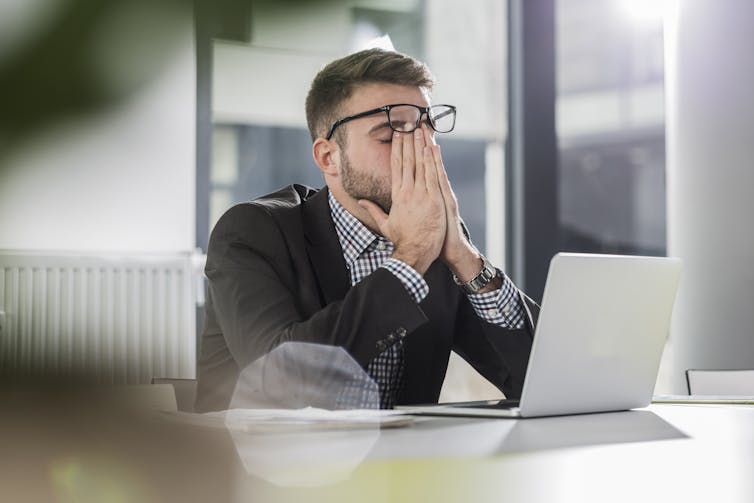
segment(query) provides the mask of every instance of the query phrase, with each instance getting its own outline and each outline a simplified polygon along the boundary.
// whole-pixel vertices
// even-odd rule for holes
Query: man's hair
[[[405,54],[379,49],[368,49],[347,56],[329,63],[315,76],[306,99],[306,110],[307,122],[312,140],[326,135],[329,128],[339,117],[343,103],[352,95],[355,89],[361,85],[371,83],[385,83],[416,87],[431,92],[435,80],[427,65]],[[336,133],[341,143],[344,138]]]

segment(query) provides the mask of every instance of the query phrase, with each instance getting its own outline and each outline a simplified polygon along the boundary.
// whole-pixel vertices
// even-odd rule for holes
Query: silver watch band
[[[482,269],[478,275],[473,278],[468,282],[462,282],[454,274],[453,277],[454,281],[460,286],[461,286],[466,293],[473,294],[477,293],[491,282],[497,275],[497,271],[485,256],[481,256],[483,263]]]

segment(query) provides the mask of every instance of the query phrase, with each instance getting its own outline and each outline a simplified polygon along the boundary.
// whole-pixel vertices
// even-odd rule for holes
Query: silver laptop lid
[[[520,404],[520,414],[525,417],[620,410],[647,406],[651,400],[662,353],[669,329],[671,315],[680,275],[681,261],[676,258],[558,253],[551,261]]]

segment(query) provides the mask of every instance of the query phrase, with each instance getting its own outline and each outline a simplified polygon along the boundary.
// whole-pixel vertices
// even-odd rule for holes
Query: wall
[[[183,12],[181,17],[171,17],[171,40],[159,40],[172,48],[154,74],[131,95],[110,108],[49,125],[15,148],[0,168],[0,249],[31,250],[71,250],[133,252],[193,251],[195,240],[195,67],[193,21],[190,12]],[[121,39],[111,31],[91,49],[104,56],[103,67],[112,71],[104,76],[121,85],[132,73],[127,63],[146,66],[158,48],[139,41],[139,32],[130,31]]]
[[[668,255],[683,257],[684,269],[670,338],[674,346],[673,392],[686,392],[682,372],[687,368],[754,368],[754,234],[751,221],[754,214],[754,80],[754,62],[749,49],[754,46],[754,4],[748,0],[686,0],[678,3],[677,17],[668,26],[667,76],[668,228]]]

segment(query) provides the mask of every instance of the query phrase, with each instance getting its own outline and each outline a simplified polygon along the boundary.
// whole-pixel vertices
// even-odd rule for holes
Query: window
[[[628,2],[624,0],[558,0],[556,4],[557,42],[557,129],[559,144],[558,196],[561,249],[569,251],[656,255],[664,255],[666,249],[665,194],[664,79],[662,17],[635,16],[637,6],[646,2]]]
[[[396,49],[427,62],[438,80],[433,101],[458,105],[458,119],[454,133],[440,137],[445,163],[458,198],[464,219],[476,245],[498,263],[503,263],[502,145],[505,133],[505,85],[504,58],[505,20],[504,3],[497,0],[476,0],[472,9],[451,0],[374,2],[364,1],[338,2],[294,9],[272,2],[253,2],[249,42],[214,41],[213,112],[213,158],[210,170],[209,227],[233,204],[268,193],[286,184],[301,183],[316,187],[325,185],[311,157],[311,141],[305,124],[304,101],[311,80],[323,64],[363,46],[365,40],[389,34]]]

